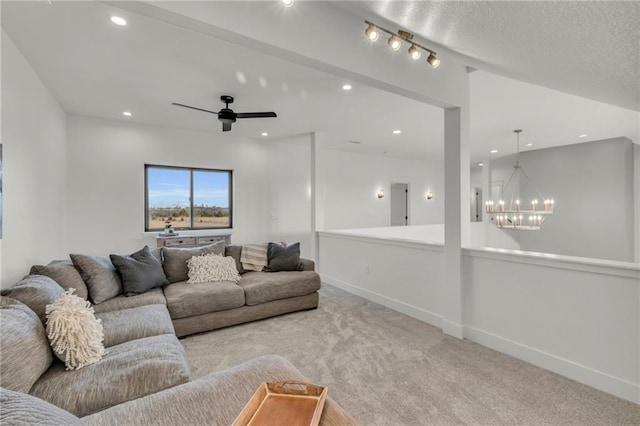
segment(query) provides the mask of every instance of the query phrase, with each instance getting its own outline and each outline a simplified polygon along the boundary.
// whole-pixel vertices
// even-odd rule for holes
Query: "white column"
[[[445,124],[444,128],[445,142],[445,215],[444,273],[445,279],[442,293],[443,313],[442,326],[443,332],[458,338],[463,338],[462,297],[462,245],[468,241],[470,224],[468,214],[470,167],[468,160],[468,148],[465,143],[467,139],[463,137],[464,122],[461,108],[447,108],[445,112]],[[467,152],[463,155],[463,148]]]
[[[316,263],[316,271],[319,271],[319,243],[317,235],[317,231],[324,230],[324,196],[322,175],[323,165],[322,164],[325,134],[316,132],[312,132],[310,135],[310,179],[311,186],[310,191],[310,209],[311,215],[310,222],[311,239],[310,237],[312,258]]]

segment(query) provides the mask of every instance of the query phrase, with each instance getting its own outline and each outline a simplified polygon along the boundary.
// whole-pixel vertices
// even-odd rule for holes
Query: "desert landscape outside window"
[[[225,170],[179,167],[155,165],[145,165],[145,231],[160,231],[166,228],[169,223],[175,230],[209,229],[232,228],[232,170]]]

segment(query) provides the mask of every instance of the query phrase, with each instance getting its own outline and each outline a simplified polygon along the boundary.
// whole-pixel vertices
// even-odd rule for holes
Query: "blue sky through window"
[[[148,174],[148,195],[149,207],[153,208],[160,207],[189,207],[189,197],[190,175],[189,170],[156,168],[150,166],[147,170]],[[225,172],[203,171],[194,171],[194,205],[216,206],[225,208],[229,207],[229,173]]]

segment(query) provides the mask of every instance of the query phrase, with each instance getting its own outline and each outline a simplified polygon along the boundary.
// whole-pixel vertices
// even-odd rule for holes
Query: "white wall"
[[[587,259],[555,259],[551,256],[543,258],[518,254],[504,254],[479,250],[470,250],[465,253],[464,286],[465,336],[469,339],[640,404],[640,268],[635,265]]]
[[[463,249],[463,274],[461,295],[463,334],[466,338],[623,398],[640,403],[640,265],[631,263],[527,253],[501,249]],[[320,256],[319,270],[323,281],[439,327],[445,328],[447,320],[444,296],[447,285],[443,274],[444,250],[442,246],[394,237],[380,237],[377,230],[319,232]]]
[[[554,214],[549,217],[540,231],[530,232],[511,232],[520,244],[522,250],[594,258],[628,261],[634,261],[634,198],[640,197],[634,189],[634,171],[633,144],[626,137],[525,152],[520,154],[520,163],[532,182],[544,196],[553,197],[555,201]],[[515,155],[491,161],[492,182],[503,180],[505,184],[512,172]]]
[[[237,138],[233,136],[166,128],[71,115],[68,120],[69,208],[69,251],[74,252],[100,254],[133,252],[146,243],[153,247],[155,234],[144,232],[144,163],[151,164],[226,169],[232,169],[234,174],[234,202],[232,242],[239,244],[273,239],[294,242],[303,239],[303,255],[307,253],[309,229],[309,152],[308,141],[281,143]]]
[[[444,177],[443,164],[424,160],[412,160],[361,154],[332,150],[326,150],[323,154],[319,170],[324,209],[324,229],[338,229],[379,227],[388,226],[390,218],[390,183],[409,183],[409,225],[415,225],[444,223]],[[426,200],[425,193],[431,190],[434,194],[433,200]],[[384,188],[385,196],[381,199],[377,198],[377,191]]]
[[[3,205],[4,211],[3,226],[1,287],[8,287],[28,273],[31,265],[67,255],[67,228],[66,205],[67,198],[66,175],[66,134],[65,113],[5,32],[2,31],[2,133],[3,155]]]

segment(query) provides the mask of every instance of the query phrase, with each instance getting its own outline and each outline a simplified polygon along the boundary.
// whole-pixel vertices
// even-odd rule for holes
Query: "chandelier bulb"
[[[421,52],[417,49],[415,45],[412,44],[408,51],[409,54],[413,60],[417,60],[420,58],[421,54]]]
[[[376,28],[373,24],[369,24],[369,25],[365,31],[366,36],[368,37],[370,41],[376,41],[379,37],[379,33]]]

